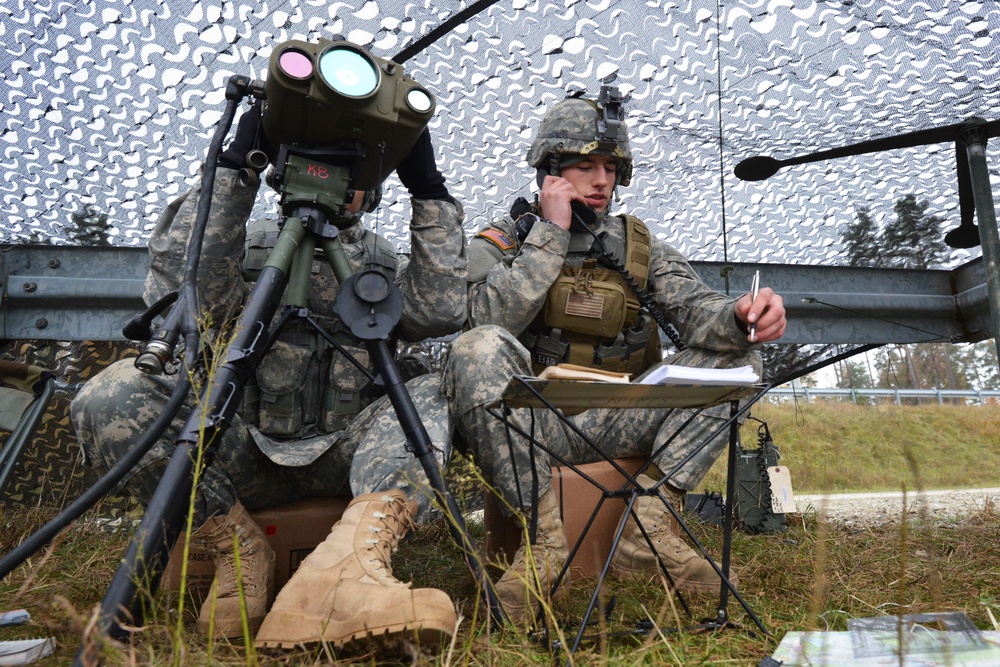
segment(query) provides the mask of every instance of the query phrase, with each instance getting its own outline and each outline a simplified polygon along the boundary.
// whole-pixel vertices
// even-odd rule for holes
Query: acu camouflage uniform
[[[250,511],[306,497],[363,494],[400,488],[416,499],[425,514],[433,498],[420,463],[405,449],[406,441],[390,404],[355,366],[308,328],[294,324],[282,332],[248,384],[242,410],[223,437],[215,462],[203,474],[196,502],[195,526],[216,514],[226,515],[237,499]],[[376,262],[395,275],[403,300],[403,315],[395,333],[408,341],[444,335],[459,329],[465,317],[466,256],[461,207],[448,202],[412,199],[411,256],[397,258],[391,248],[357,222],[339,233],[346,253],[355,271]],[[115,364],[89,382],[74,401],[70,411],[87,461],[108,468],[135,444],[166,404],[174,385],[173,377],[153,376],[138,371],[130,359]],[[244,277],[248,220],[257,188],[239,186],[235,169],[218,168],[212,206],[199,267],[199,297],[207,323],[226,323],[236,314],[250,290]],[[183,271],[185,251],[195,215],[200,186],[168,205],[150,237],[151,266],[144,295],[149,304],[178,287]],[[440,466],[450,457],[452,427],[437,375],[423,375],[406,383],[434,446]],[[123,484],[126,491],[145,505],[151,497],[172,452],[176,438],[193,405],[193,398]],[[339,287],[327,262],[316,260],[313,267],[309,312],[365,365],[371,368],[365,348],[340,329],[331,308]],[[278,230],[251,224],[250,255]]]
[[[444,388],[453,411],[459,441],[472,451],[484,473],[513,508],[530,505],[531,473],[530,446],[512,431],[509,439],[504,425],[485,410],[498,405],[498,399],[512,375],[534,375],[529,331],[563,265],[580,266],[591,254],[594,238],[583,232],[571,233],[543,220],[536,221],[521,242],[518,237],[514,220],[509,216],[485,229],[470,242],[468,327],[475,327],[453,341],[444,370]],[[737,323],[734,312],[735,301],[706,287],[682,255],[658,239],[652,238],[647,287],[664,315],[679,332],[687,348],[666,359],[665,363],[704,367],[733,367],[751,364],[760,372],[760,358]],[[617,410],[588,410],[569,419],[610,457],[647,456],[666,441],[690,417],[692,411],[673,409]],[[602,460],[580,437],[546,410],[516,409],[511,416],[512,422],[567,460],[577,464]],[[728,403],[702,411],[654,462],[664,472],[668,472],[730,416]],[[717,438],[669,480],[675,487],[691,490],[700,482],[728,441],[725,436]],[[622,217],[604,216],[591,227],[619,260],[625,253],[626,225]],[[551,486],[550,466],[537,464],[539,498]]]

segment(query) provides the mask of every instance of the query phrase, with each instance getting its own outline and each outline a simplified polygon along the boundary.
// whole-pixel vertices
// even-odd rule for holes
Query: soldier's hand
[[[569,230],[572,220],[571,202],[575,200],[584,201],[573,184],[564,178],[550,175],[545,175],[540,194],[540,204],[544,216],[562,229]]]
[[[226,150],[219,157],[217,165],[238,170],[247,167],[246,156],[256,146],[261,120],[261,114],[259,106],[255,105],[241,115],[234,138]]]
[[[436,160],[429,130],[425,128],[408,154],[396,168],[397,176],[413,198],[425,200],[452,200],[445,184],[445,179],[436,166]]]
[[[746,329],[755,324],[756,328],[752,342],[768,342],[776,340],[783,336],[787,324],[782,297],[769,288],[759,289],[756,300],[748,292],[735,303],[735,314]]]

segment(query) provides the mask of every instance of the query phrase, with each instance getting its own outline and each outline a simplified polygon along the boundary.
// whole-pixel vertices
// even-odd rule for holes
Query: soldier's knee
[[[453,364],[497,366],[498,360],[507,359],[514,360],[516,364],[530,368],[530,356],[513,334],[501,327],[494,325],[482,325],[460,335],[449,346],[449,362]]]
[[[154,381],[134,367],[134,359],[124,359],[113,364],[87,382],[70,403],[70,418],[87,463],[103,462],[111,458],[116,458],[118,449],[126,449],[142,430],[140,426],[140,414],[152,414],[155,395]]]
[[[143,393],[143,373],[134,367],[133,359],[126,359],[116,362],[87,382],[72,401],[70,407],[72,417],[75,423],[78,418],[97,415],[112,410],[120,409],[123,403],[139,394]]]

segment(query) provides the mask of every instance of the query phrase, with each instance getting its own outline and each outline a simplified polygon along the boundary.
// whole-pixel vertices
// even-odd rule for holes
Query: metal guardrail
[[[731,283],[738,297],[758,269],[770,287],[783,296],[789,323],[781,342],[786,344],[961,342],[975,342],[991,337],[991,318],[982,257],[950,270],[889,269],[748,263],[690,262],[709,287],[724,292]],[[146,308],[142,298],[150,254],[145,247],[14,245],[0,244],[0,338],[11,340],[123,340],[121,327]]]
[[[860,389],[842,388],[819,388],[799,387],[795,388],[784,386],[771,389],[764,398],[788,399],[801,397],[808,403],[813,398],[831,398],[846,399],[856,403],[870,403],[874,399],[889,399],[898,405],[902,405],[902,399],[930,399],[942,404],[948,399],[961,399],[966,402],[970,400],[975,401],[980,405],[1000,403],[1000,390],[955,390],[933,389],[886,389],[864,388]]]

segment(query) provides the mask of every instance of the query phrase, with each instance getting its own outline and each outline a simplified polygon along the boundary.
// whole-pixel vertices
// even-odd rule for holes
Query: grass
[[[781,464],[790,468],[794,490],[801,493],[899,491],[904,484],[912,489],[917,487],[913,466],[919,471],[919,486],[924,489],[977,488],[1000,487],[1000,447],[996,446],[1000,423],[1000,405],[966,406],[940,405],[908,406],[865,406],[839,402],[812,402],[808,404],[776,403],[762,401],[751,410],[751,416],[765,422],[781,455]],[[759,422],[748,418],[741,433],[744,449],[757,448]],[[704,483],[715,489],[725,489],[725,457],[721,457]]]
[[[674,631],[717,613],[717,599],[693,600],[690,619],[678,608],[676,598],[657,587],[639,587],[608,581],[602,593],[603,604],[616,600],[604,628],[611,633],[631,630],[640,619],[653,618],[661,632],[651,636],[606,636],[585,642],[574,658],[574,664],[625,667],[645,665],[757,665],[788,631],[818,629],[845,630],[849,618],[937,611],[964,611],[980,629],[995,629],[1000,608],[1000,512],[990,505],[976,515],[937,525],[925,517],[882,527],[848,528],[826,523],[813,514],[789,517],[787,532],[766,535],[734,534],[733,564],[740,577],[742,596],[772,635],[761,634],[736,600],[731,599],[726,610],[739,628],[704,634]],[[884,478],[902,479],[914,489],[913,464],[929,489],[929,477],[947,486],[1000,486],[997,481],[953,462],[967,455],[945,453],[941,466],[953,476],[931,474],[918,446],[879,445],[894,452],[876,461],[883,471],[867,471],[876,459],[862,457],[856,449],[873,449],[872,434],[908,433],[919,424],[929,431],[913,431],[913,439],[933,441],[945,424],[959,422],[972,433],[961,432],[962,447],[979,448],[977,468],[988,468],[994,444],[977,440],[975,422],[986,437],[993,408],[931,408],[931,416],[891,414],[900,410],[839,405],[806,405],[800,415],[786,406],[762,406],[757,417],[766,420],[800,491],[825,490],[842,478],[882,480],[878,488],[896,488]],[[57,654],[34,664],[42,666],[71,664],[130,537],[130,530],[110,530],[89,519],[67,530],[50,551],[39,554],[0,583],[0,609],[27,608],[32,615],[31,625],[0,629],[0,640],[52,635],[58,642]],[[442,522],[423,527],[401,546],[392,563],[399,579],[448,591],[463,617],[454,645],[435,655],[416,654],[387,664],[468,665],[548,665],[554,661],[544,645],[512,630],[488,633],[479,610],[475,588]],[[324,651],[247,655],[240,641],[209,644],[194,628],[199,601],[188,599],[180,616],[177,595],[160,592],[146,623],[131,646],[109,647],[105,663],[115,665],[328,665],[336,655]],[[33,508],[0,514],[0,545],[15,545],[48,519],[54,510]],[[574,582],[568,613],[556,617],[570,639],[593,590],[593,581]],[[694,524],[692,529],[713,555],[720,553],[721,533],[718,527]],[[823,463],[814,463],[799,451],[808,441],[813,453],[830,453]],[[338,664],[383,664],[373,655],[360,655]],[[839,434],[834,457],[829,438]],[[830,418],[843,421],[835,430],[829,426]],[[756,435],[743,438],[750,447]]]

